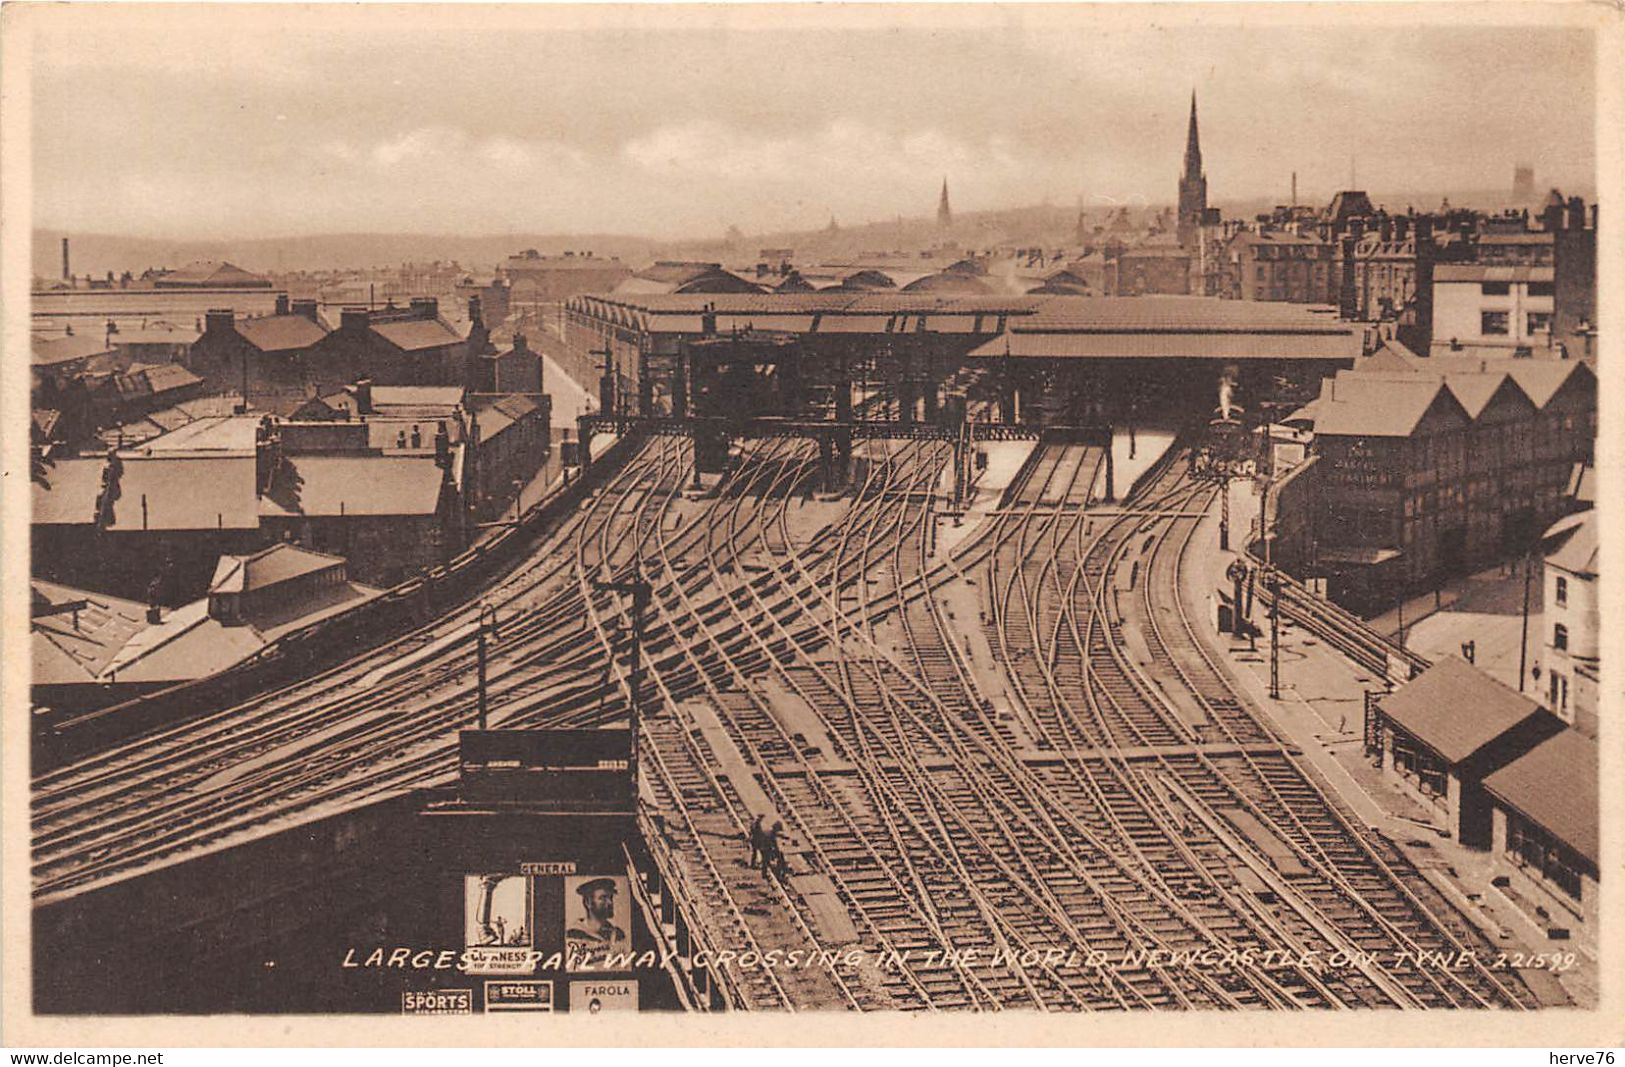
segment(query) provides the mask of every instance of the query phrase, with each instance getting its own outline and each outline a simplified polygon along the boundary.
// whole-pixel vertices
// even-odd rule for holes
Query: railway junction
[[[854,382],[842,357],[743,329],[675,360],[665,410],[625,411],[609,373],[600,414],[580,425],[587,466],[485,550],[402,594],[405,624],[359,651],[248,692],[227,688],[164,725],[117,737],[118,707],[74,725],[33,783],[36,999],[38,1011],[1017,1010],[1534,1008],[1565,1001],[1560,984],[1514,968],[1441,881],[1367,820],[1232,660],[1247,604],[1213,577],[1250,547],[1229,501],[1252,471],[1243,405],[1285,404],[1304,365],[1346,366],[1358,336],[1325,349],[1326,330],[1176,329],[1121,347],[1108,330],[1058,323],[1028,339],[983,340],[921,394]],[[1379,639],[1350,618],[1298,605],[1291,622],[1349,651],[1350,674]],[[783,867],[767,874],[750,864],[749,828],[757,819],[777,829]]]

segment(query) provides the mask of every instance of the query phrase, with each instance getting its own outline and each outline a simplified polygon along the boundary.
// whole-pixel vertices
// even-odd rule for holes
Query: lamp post
[[[500,637],[499,621],[496,609],[488,604],[482,604],[479,609],[477,635],[477,671],[478,683],[477,706],[477,727],[481,732],[488,729],[487,666],[486,636],[488,624],[492,638]]]

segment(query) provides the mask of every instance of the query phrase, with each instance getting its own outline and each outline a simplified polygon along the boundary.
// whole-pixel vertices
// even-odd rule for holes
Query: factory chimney
[[[62,279],[71,283],[72,277],[70,266],[69,237],[64,236],[61,243],[62,253]]]

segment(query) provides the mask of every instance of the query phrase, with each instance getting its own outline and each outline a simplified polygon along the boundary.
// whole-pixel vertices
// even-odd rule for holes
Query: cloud
[[[1591,54],[1584,34],[1533,27],[1493,30],[1187,26],[1094,29],[1077,14],[1042,8],[997,9],[973,29],[944,18],[878,30],[835,29],[810,8],[789,29],[697,10],[659,33],[618,25],[608,12],[592,28],[533,30],[457,14],[428,29],[400,29],[336,6],[280,8],[275,30],[246,31],[230,8],[180,34],[153,23],[72,14],[43,36],[34,75],[36,212],[42,225],[151,234],[533,229],[705,236],[731,223],[760,230],[930,213],[944,174],[959,210],[1081,198],[1087,202],[1171,199],[1193,83],[1200,92],[1204,154],[1215,199],[1278,195],[1295,169],[1307,194],[1330,196],[1357,155],[1362,183],[1377,189],[1503,187],[1516,159],[1538,160],[1543,180],[1562,185],[1593,171]]]

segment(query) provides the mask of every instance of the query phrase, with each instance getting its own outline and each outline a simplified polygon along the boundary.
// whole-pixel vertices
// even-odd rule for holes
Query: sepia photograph
[[[85,1045],[81,1034],[181,1045],[639,1042],[785,1044],[1620,1045],[1620,921],[1600,886],[1620,868],[1619,689],[1604,686],[1601,572],[1611,457],[1599,417],[1621,290],[1602,221],[1619,186],[1622,14],[1591,4],[22,4],[4,5],[6,1019],[36,1044]],[[571,1023],[600,1012],[633,1013],[624,1031]]]

